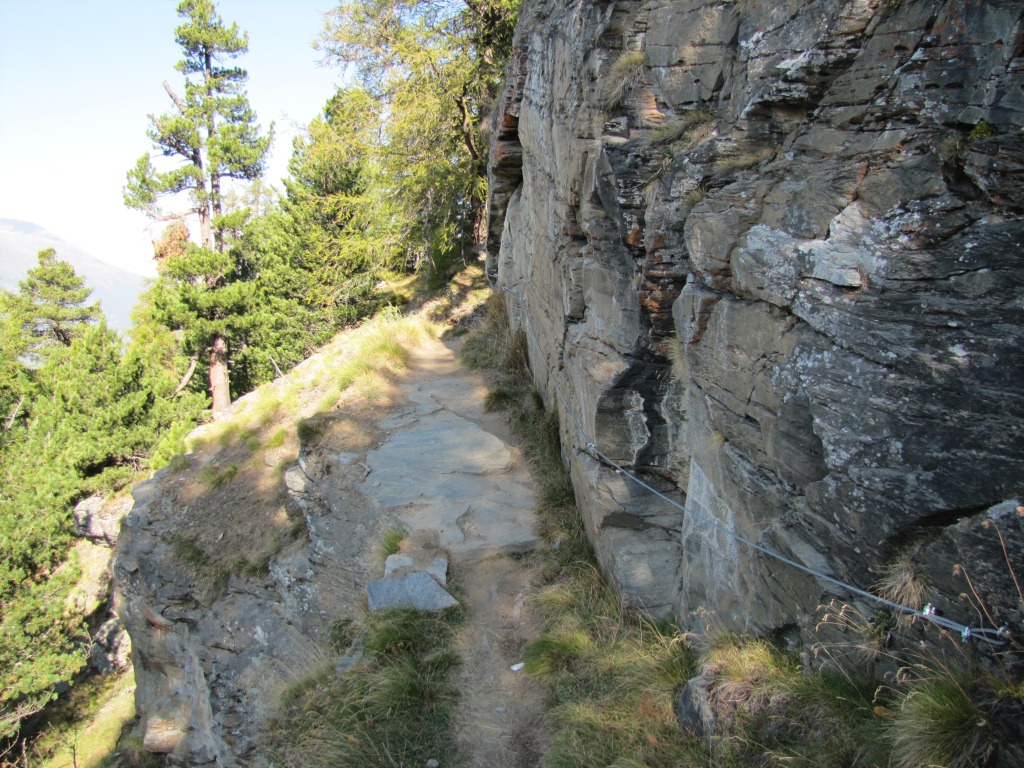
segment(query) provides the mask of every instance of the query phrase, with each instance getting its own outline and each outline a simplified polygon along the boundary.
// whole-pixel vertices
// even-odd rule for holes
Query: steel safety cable
[[[562,390],[557,372],[545,366],[546,371],[556,390],[562,405],[574,423],[579,437],[583,438],[584,451],[597,461],[609,467],[670,505],[703,522],[730,538],[780,562],[832,585],[905,614],[919,617],[947,630],[958,633],[964,642],[975,638],[993,645],[1004,645],[1003,639],[1009,635],[1008,627],[992,628],[967,626],[938,615],[930,603],[920,610],[909,607],[870,592],[818,571],[746,538],[723,526],[712,517],[701,514],[669,497],[641,479],[628,469],[599,450],[595,442],[588,437],[586,429],[571,406],[571,401]],[[522,322],[539,351],[542,347],[530,321],[529,312],[523,307]],[[514,298],[517,305],[525,305],[525,299],[503,285],[502,290]],[[709,514],[714,514],[693,499],[692,502]]]

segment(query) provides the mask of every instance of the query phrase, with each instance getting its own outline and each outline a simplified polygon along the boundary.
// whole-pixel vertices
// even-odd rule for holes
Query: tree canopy
[[[125,349],[121,338],[107,326],[98,305],[87,303],[90,292],[72,267],[49,250],[39,253],[39,263],[22,282],[18,294],[0,292],[0,348],[4,353],[0,379],[0,402],[4,412],[0,430],[0,740],[17,732],[21,720],[49,702],[58,683],[67,682],[84,664],[87,637],[81,620],[66,599],[78,575],[73,563],[65,562],[73,537],[72,507],[82,496],[126,487],[152,460],[158,447],[176,439],[193,426],[202,402],[196,395],[176,392],[178,361],[164,339],[140,338]]]
[[[441,275],[456,258],[468,259],[475,245],[482,242],[486,188],[486,120],[510,50],[519,0],[474,0],[470,2],[439,2],[407,0],[344,0],[329,16],[319,45],[328,60],[354,67],[358,83],[377,123],[375,141],[369,145],[379,171],[375,180],[385,191],[379,196],[389,200],[388,233],[409,264],[424,263]],[[318,138],[311,130],[311,143]]]

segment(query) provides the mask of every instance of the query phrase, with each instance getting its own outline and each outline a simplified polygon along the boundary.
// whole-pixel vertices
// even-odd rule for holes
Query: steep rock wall
[[[981,524],[993,520],[1015,548],[1024,538],[1015,505],[989,508],[1014,494],[1024,479],[1024,333],[1024,75],[1022,6],[1012,1],[891,2],[867,0],[626,0],[611,3],[526,0],[492,146],[488,271],[506,295],[512,320],[526,332],[536,381],[548,402],[560,411],[566,455],[589,532],[604,566],[628,598],[654,612],[693,617],[704,608],[735,629],[767,631],[809,627],[816,606],[841,593],[828,583],[765,557],[707,524],[707,519],[819,572],[868,589],[900,551],[929,574],[930,598],[951,615],[966,616],[949,573],[956,562],[987,572],[982,598],[1021,619],[998,538]],[[594,447],[685,508],[672,506],[595,458]]]

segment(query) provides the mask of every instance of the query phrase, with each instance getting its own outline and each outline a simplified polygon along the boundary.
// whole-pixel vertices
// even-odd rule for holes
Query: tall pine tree
[[[245,91],[246,70],[225,64],[248,51],[248,36],[234,24],[226,27],[211,0],[183,0],[176,11],[185,22],[174,31],[184,57],[176,66],[185,78],[184,99],[164,82],[175,109],[161,117],[150,116],[151,126],[148,135],[161,155],[181,163],[166,171],[158,171],[148,153],[128,173],[124,202],[156,219],[171,219],[160,210],[159,199],[187,192],[190,205],[185,213],[197,216],[201,239],[175,258],[165,260],[165,277],[178,283],[183,314],[176,318],[194,352],[207,355],[209,366],[209,388],[214,416],[224,411],[231,403],[228,363],[233,325],[246,315],[246,288],[237,285],[243,276],[230,249],[231,236],[243,225],[246,212],[230,212],[225,209],[226,185],[231,180],[251,181],[261,178],[273,134],[262,135]]]

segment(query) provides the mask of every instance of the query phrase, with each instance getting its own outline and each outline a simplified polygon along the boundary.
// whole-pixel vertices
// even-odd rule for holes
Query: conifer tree
[[[25,352],[36,359],[45,356],[47,350],[57,347],[69,347],[74,338],[82,333],[85,327],[100,317],[99,303],[86,304],[93,291],[85,285],[84,278],[76,274],[72,264],[58,259],[55,249],[49,248],[38,252],[38,265],[28,271],[26,279],[19,283],[19,296],[8,300],[7,307],[20,321],[24,337],[27,341]]]
[[[165,81],[165,88],[175,107],[172,113],[150,117],[149,137],[160,154],[181,164],[160,172],[146,153],[129,172],[124,194],[126,204],[162,221],[181,217],[162,213],[158,200],[187,193],[190,204],[185,212],[197,216],[201,242],[191,245],[181,257],[167,260],[165,275],[179,284],[186,314],[179,318],[190,344],[209,358],[209,389],[215,416],[231,403],[228,364],[232,320],[245,316],[244,290],[231,285],[240,276],[229,247],[232,234],[240,228],[247,214],[225,210],[226,186],[231,180],[252,181],[262,176],[273,133],[263,136],[244,89],[248,74],[243,68],[226,64],[248,51],[248,36],[235,25],[225,26],[212,0],[183,0],[176,10],[184,22],[174,31],[184,57],[176,66],[185,78],[184,97],[179,96]]]
[[[75,502],[89,493],[106,493],[126,486],[153,461],[153,455],[179,444],[201,409],[203,397],[179,390],[177,341],[168,329],[136,328],[137,335],[125,354],[120,336],[108,329],[98,306],[82,307],[89,294],[70,266],[43,253],[40,268],[31,271],[18,294],[0,293],[0,472],[0,742],[16,734],[21,720],[41,709],[84,664],[87,646],[82,618],[67,600],[78,573],[67,557],[73,534],[71,511]],[[30,365],[25,363],[32,340],[31,331],[45,344]]]
[[[287,192],[281,206],[290,218],[298,252],[317,279],[311,286],[314,300],[339,323],[354,321],[370,306],[374,287],[386,270],[401,267],[404,254],[403,231],[399,209],[389,187],[377,152],[381,126],[378,103],[364,88],[342,88],[327,102],[322,115],[311,122],[305,136],[296,140],[289,166],[290,178],[283,181]]]

